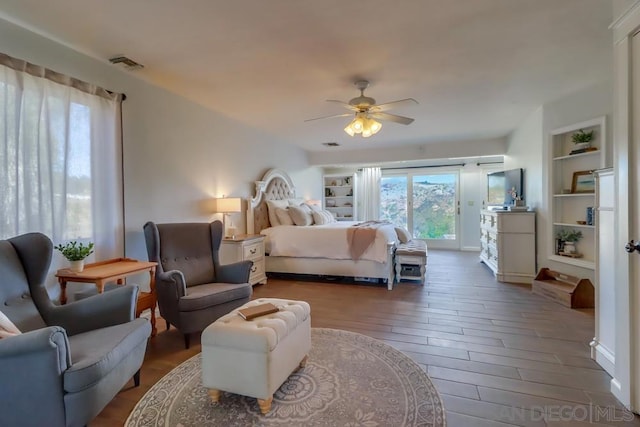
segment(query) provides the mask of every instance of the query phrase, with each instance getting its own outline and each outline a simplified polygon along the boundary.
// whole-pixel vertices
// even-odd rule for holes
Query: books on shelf
[[[587,152],[597,151],[599,149],[595,147],[587,147],[585,148],[581,148],[572,150],[569,154],[571,155],[584,153]]]
[[[238,310],[238,313],[243,319],[248,320],[261,316],[277,312],[280,311],[278,307],[271,303],[265,303],[263,304],[257,305]]]

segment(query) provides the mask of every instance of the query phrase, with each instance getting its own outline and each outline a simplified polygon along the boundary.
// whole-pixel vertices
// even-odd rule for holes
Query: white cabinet
[[[264,236],[260,235],[239,235],[232,239],[223,239],[221,244],[220,253],[220,264],[228,264],[248,260],[253,261],[253,265],[250,274],[249,283],[253,285],[260,283],[266,284],[267,280],[265,266],[265,259]]]
[[[332,213],[337,220],[354,221],[357,219],[356,201],[356,175],[352,174],[336,175],[324,175],[323,180],[324,191],[323,198],[323,205],[324,209]]]
[[[480,215],[481,241],[481,249],[480,260],[486,264],[494,273],[498,281],[518,283],[531,283],[536,274],[535,225],[535,212],[527,212],[493,211],[483,210]]]
[[[615,230],[614,226],[615,218],[615,206],[614,197],[615,191],[614,174],[612,169],[596,171],[596,246],[597,252],[595,294],[595,335],[591,343],[592,351],[592,356],[610,375],[615,376],[615,323],[616,319],[615,298]]]
[[[549,235],[550,249],[549,253],[552,260],[590,269],[595,269],[596,252],[595,243],[596,239],[594,217],[595,197],[595,179],[592,172],[604,166],[605,138],[605,117],[602,117],[551,131],[550,144],[551,163],[550,168],[550,208],[552,219]],[[562,230],[582,232],[582,237],[576,244],[577,254],[564,254],[556,236]],[[581,132],[586,133],[593,132],[593,138],[587,151],[577,152],[573,136]]]

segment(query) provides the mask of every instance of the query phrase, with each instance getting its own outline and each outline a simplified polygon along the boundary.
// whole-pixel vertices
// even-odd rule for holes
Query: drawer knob
[[[251,269],[251,273],[255,273],[257,270],[257,266],[253,266]]]
[[[250,249],[250,251],[249,251],[252,255],[255,254],[256,254],[257,250],[257,248],[253,248],[255,249]]]

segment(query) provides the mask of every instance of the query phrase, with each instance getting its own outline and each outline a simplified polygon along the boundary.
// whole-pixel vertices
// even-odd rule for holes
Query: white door
[[[640,411],[640,253],[626,253],[625,244],[632,239],[636,241],[640,240],[640,201],[638,168],[640,168],[640,37],[637,32],[640,27],[640,8],[629,8],[624,19],[619,19],[613,24],[614,34],[614,137],[613,141],[616,188],[615,289],[615,364],[611,390],[622,403],[635,412]]]

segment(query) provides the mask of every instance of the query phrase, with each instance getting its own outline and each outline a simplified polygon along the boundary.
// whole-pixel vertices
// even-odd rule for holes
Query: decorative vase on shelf
[[[78,260],[74,261],[69,261],[70,263],[70,270],[77,273],[82,272],[84,268],[84,260]]]
[[[569,254],[574,254],[576,253],[576,249],[575,242],[571,242],[565,241],[563,247],[563,252]]]

